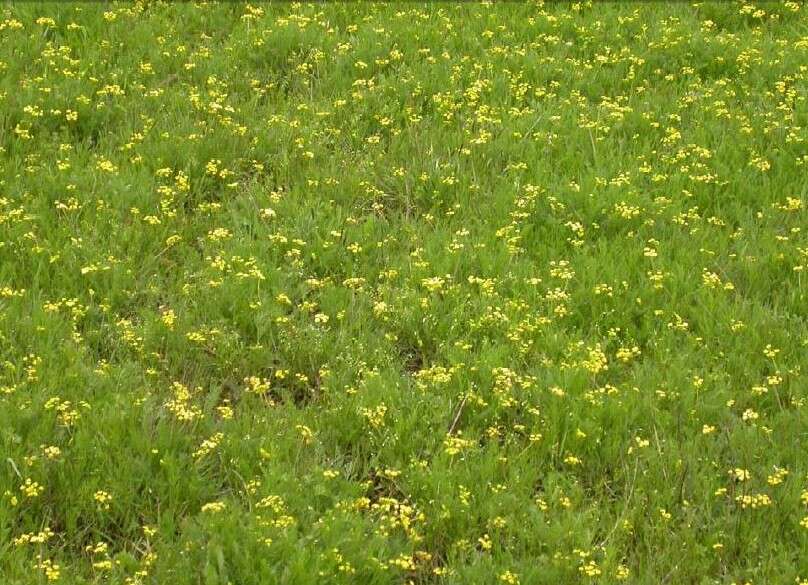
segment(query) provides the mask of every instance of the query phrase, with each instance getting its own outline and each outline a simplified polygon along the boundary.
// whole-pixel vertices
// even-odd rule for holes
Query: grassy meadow
[[[237,3],[144,1],[135,3],[11,2],[0,5],[0,577],[2,585],[535,585],[579,584],[808,585],[808,6],[800,2]]]

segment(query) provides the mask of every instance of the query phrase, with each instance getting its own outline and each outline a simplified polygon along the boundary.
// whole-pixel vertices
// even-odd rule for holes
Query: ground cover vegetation
[[[808,17],[801,2],[725,2],[433,3],[9,3],[0,7],[0,578],[3,584],[557,584],[564,583],[808,584],[808,462],[806,458],[808,107]]]

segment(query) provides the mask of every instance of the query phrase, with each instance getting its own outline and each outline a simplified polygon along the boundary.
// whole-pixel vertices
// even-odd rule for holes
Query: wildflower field
[[[808,584],[808,102],[808,6],[798,2],[261,3],[5,3],[0,8],[0,579],[1,585],[613,584]]]

